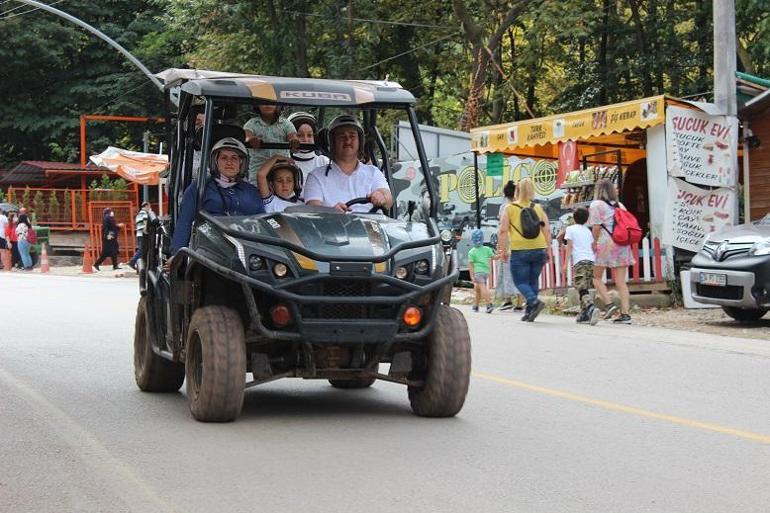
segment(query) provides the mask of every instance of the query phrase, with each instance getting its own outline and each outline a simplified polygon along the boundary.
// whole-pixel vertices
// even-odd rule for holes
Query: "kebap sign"
[[[711,190],[705,190],[676,178],[669,178],[668,196],[663,238],[663,242],[678,248],[696,252],[700,250],[706,235],[733,224],[733,213],[735,209],[736,194],[734,190],[729,188],[722,188]]]
[[[725,116],[713,116],[700,111],[670,106],[667,111],[666,122],[666,138],[668,167],[670,176],[684,177],[688,182],[713,186],[734,186],[737,174],[738,119]]]

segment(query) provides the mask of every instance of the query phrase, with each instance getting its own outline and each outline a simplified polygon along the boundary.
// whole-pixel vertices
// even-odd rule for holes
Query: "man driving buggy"
[[[393,205],[393,198],[386,179],[382,172],[375,166],[361,162],[364,144],[364,130],[356,118],[350,115],[341,115],[333,119],[328,128],[328,139],[332,160],[329,164],[314,169],[307,178],[304,190],[304,197],[306,204],[333,207],[342,212],[353,211],[368,212],[372,207],[367,204],[357,204],[349,207],[345,204],[353,199],[366,197],[372,206],[388,209]]]
[[[211,149],[209,163],[209,176],[205,188],[202,209],[216,216],[244,216],[264,213],[265,209],[260,195],[256,187],[245,180],[248,169],[248,154],[245,145],[236,138],[227,137],[218,141]],[[181,248],[189,244],[196,211],[197,195],[197,186],[194,180],[186,189],[181,204],[171,243],[171,254],[175,255]]]

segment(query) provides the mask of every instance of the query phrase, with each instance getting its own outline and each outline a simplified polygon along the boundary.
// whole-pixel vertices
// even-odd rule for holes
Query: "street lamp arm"
[[[126,58],[141,70],[153,83],[159,90],[163,91],[163,84],[135,57],[118,43],[94,27],[83,21],[67,13],[40,2],[32,0],[15,0],[22,3],[34,6],[61,17],[84,28],[90,32],[103,40],[123,54]]]

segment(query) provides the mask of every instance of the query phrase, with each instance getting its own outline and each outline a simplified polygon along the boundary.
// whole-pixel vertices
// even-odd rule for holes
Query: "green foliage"
[[[60,215],[60,203],[57,196],[56,191],[51,191],[48,205],[47,216],[49,220],[58,220]]]
[[[62,210],[62,216],[63,220],[68,221],[71,219],[72,213],[72,195],[70,189],[65,189]]]
[[[31,194],[30,187],[26,186],[23,193],[22,192],[21,203],[21,204],[17,206],[22,207],[28,207],[30,204]]]
[[[32,200],[32,204],[27,206],[29,211],[34,212],[40,211],[44,211],[45,207],[45,199],[44,194],[42,190],[37,190],[34,195]]]
[[[394,80],[415,94],[420,121],[446,127],[457,126],[467,102],[474,60],[473,45],[452,4],[463,4],[472,22],[487,36],[501,27],[502,16],[519,1],[481,0],[406,2],[391,0],[269,0],[261,3],[212,0],[70,0],[58,7],[83,19],[117,40],[153,71],[178,66],[275,75]],[[534,0],[514,19],[495,48],[484,48],[494,54],[494,62],[483,70],[479,123],[484,124],[550,114],[663,93],[675,96],[707,94],[712,90],[712,0]],[[109,45],[78,27],[47,13],[36,12],[2,20],[0,101],[0,167],[9,167],[22,159],[78,161],[80,114],[162,115],[162,97],[147,78]],[[770,3],[766,0],[735,0],[739,53],[747,72],[762,76],[770,76]],[[112,143],[139,150],[143,130],[153,130],[153,143],[162,137],[159,126],[136,123],[88,123],[88,155],[99,152]]]

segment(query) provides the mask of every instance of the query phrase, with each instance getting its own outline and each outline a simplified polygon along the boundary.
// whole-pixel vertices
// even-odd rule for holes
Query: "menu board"
[[[676,178],[669,178],[669,182],[666,215],[664,226],[663,243],[691,251],[699,251],[707,234],[721,229],[726,226],[732,225],[735,209],[736,194],[734,190],[729,188],[722,188],[711,190],[706,190]]]
[[[684,177],[688,182],[713,186],[735,186],[737,169],[738,121],[735,117],[709,115],[701,111],[671,106],[666,111],[666,141],[669,176]]]

